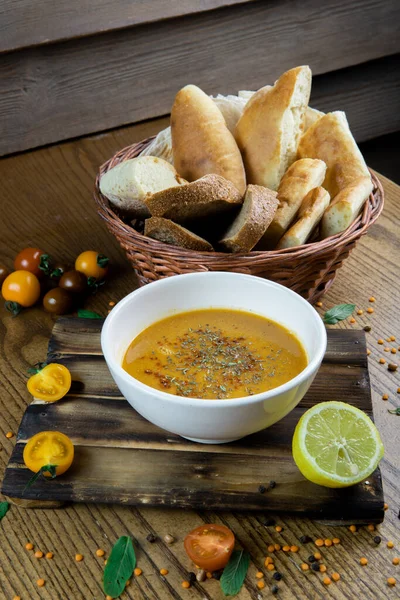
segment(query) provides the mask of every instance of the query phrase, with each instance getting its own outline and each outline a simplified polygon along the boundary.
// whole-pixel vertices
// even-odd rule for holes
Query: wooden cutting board
[[[294,429],[300,417],[308,408],[321,401],[338,400],[349,402],[373,416],[364,331],[328,330],[328,348],[321,368],[311,388],[301,403],[280,422],[265,430],[233,443],[212,446],[193,443],[156,427],[136,413],[121,395],[109,372],[101,352],[100,332],[103,321],[77,318],[61,318],[55,323],[48,351],[48,362],[61,362],[71,370],[73,382],[70,393],[59,402],[49,405],[35,399],[25,412],[18,432],[17,441],[5,473],[2,493],[23,506],[46,506],[47,501],[93,502],[203,509],[223,509],[284,512],[301,514],[320,519],[352,523],[383,521],[383,493],[380,472],[376,471],[366,482],[347,489],[335,490],[314,485],[303,478],[292,459],[291,442]],[[66,474],[55,480],[39,480],[30,489],[25,487],[32,474],[24,466],[22,455],[25,444],[32,435],[42,430],[60,430],[71,438],[75,447],[75,459],[72,467]],[[275,487],[269,488],[269,481],[275,481]]]

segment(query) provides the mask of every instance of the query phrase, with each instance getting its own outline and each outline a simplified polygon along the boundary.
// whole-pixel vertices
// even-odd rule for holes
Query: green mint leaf
[[[78,317],[82,318],[101,319],[103,318],[99,313],[92,311],[84,309],[78,309],[77,314],[78,312]]]
[[[395,408],[397,409],[391,410],[388,409],[388,411],[390,414],[394,414],[400,416],[400,407]]]
[[[233,552],[229,561],[223,571],[220,581],[221,588],[224,594],[232,596],[238,594],[243,584],[250,562],[250,557],[248,553],[243,550]]]
[[[324,324],[335,324],[345,319],[350,316],[353,312],[355,308],[355,304],[340,304],[333,307],[324,314],[323,318]]]
[[[9,503],[5,501],[1,502],[0,503],[0,520],[4,517],[9,509]]]
[[[113,547],[105,568],[103,578],[103,588],[106,595],[116,598],[124,591],[126,582],[131,577],[136,564],[136,557],[131,538],[127,536],[122,536],[117,541]]]

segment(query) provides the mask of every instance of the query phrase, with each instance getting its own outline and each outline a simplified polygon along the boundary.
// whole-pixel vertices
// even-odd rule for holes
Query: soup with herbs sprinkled
[[[264,317],[244,311],[225,309],[205,309],[176,314],[154,323],[138,335],[130,344],[124,357],[122,366],[131,376],[149,386],[174,395],[205,399],[229,399],[252,395],[278,387],[298,375],[307,365],[306,352],[297,337],[283,326]]]

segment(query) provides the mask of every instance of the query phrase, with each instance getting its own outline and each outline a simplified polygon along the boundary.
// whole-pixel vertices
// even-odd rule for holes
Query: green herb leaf
[[[394,414],[400,416],[400,407],[395,408],[397,409],[392,410],[388,409],[388,411],[390,414]]]
[[[78,309],[77,314],[78,312],[78,317],[82,318],[101,319],[103,318],[99,313],[92,311],[84,309]]]
[[[97,265],[101,267],[101,268],[105,268],[108,264],[109,262],[109,258],[102,254],[99,254],[97,257]]]
[[[0,503],[0,520],[4,517],[9,509],[9,503],[5,501],[1,502]]]
[[[31,478],[28,482],[23,491],[24,492],[32,486],[40,477],[44,477],[44,475],[45,471],[50,473],[51,480],[52,479],[56,478],[56,469],[57,465],[48,464],[41,467]],[[46,477],[45,480],[47,481]]]
[[[220,581],[221,588],[224,594],[233,596],[239,593],[244,581],[250,562],[250,557],[247,551],[241,550],[239,551],[234,551],[228,563],[224,569]]]
[[[104,571],[103,582],[103,587],[105,594],[115,598],[119,596],[124,591],[126,582],[131,576],[136,564],[136,557],[131,538],[127,536],[122,536],[117,541],[113,547]]]
[[[355,308],[355,304],[340,304],[335,306],[329,310],[324,314],[323,319],[324,323],[329,324],[335,324],[345,319],[350,316],[353,312]]]

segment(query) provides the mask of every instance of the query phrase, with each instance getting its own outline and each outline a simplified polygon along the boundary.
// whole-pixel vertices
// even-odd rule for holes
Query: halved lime
[[[362,411],[346,403],[333,401],[318,404],[310,409],[302,416],[297,425],[294,433],[292,445],[293,458],[302,474],[309,480],[317,484],[334,488],[351,486],[364,480],[375,470],[384,454],[384,448],[378,430],[370,418]]]

